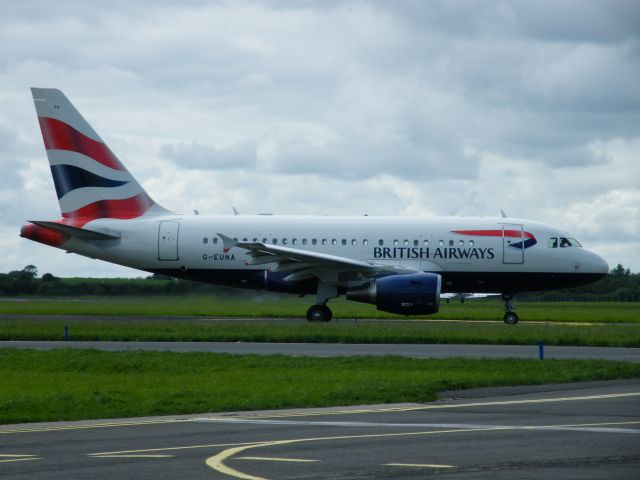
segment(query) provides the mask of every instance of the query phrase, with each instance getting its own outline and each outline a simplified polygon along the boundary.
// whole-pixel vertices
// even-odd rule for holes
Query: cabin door
[[[524,239],[523,225],[519,224],[503,224],[502,227],[503,249],[503,263],[508,264],[520,264],[524,263]]]
[[[162,221],[159,223],[158,238],[158,260],[178,260],[178,239],[180,222],[176,221]]]

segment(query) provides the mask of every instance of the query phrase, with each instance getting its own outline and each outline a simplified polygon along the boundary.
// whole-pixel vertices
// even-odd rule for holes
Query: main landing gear
[[[503,293],[502,298],[505,303],[505,308],[504,306],[505,313],[503,317],[504,322],[509,325],[513,325],[517,324],[519,319],[517,314],[513,310],[513,295],[509,293]]]
[[[307,311],[306,315],[307,321],[312,322],[330,322],[332,318],[332,311],[328,306],[324,305],[312,305]]]
[[[333,315],[331,309],[326,305],[329,299],[334,298],[338,296],[337,288],[333,285],[326,282],[319,282],[316,299],[316,304],[311,306],[307,311],[306,316],[307,321],[312,322],[330,322]]]

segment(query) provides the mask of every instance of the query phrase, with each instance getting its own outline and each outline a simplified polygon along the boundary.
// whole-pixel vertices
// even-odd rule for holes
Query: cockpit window
[[[561,247],[559,248],[576,247],[583,247],[575,238],[559,237],[551,237],[548,241],[549,248],[556,248]]]
[[[560,247],[563,248],[569,247],[571,246],[571,242],[566,238],[564,237],[560,237]]]
[[[578,247],[582,247],[581,243],[574,238],[569,238],[570,243],[571,241],[572,246]]]

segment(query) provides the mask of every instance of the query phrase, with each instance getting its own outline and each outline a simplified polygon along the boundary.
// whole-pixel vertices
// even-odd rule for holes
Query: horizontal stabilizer
[[[111,240],[120,238],[120,234],[114,231],[102,232],[85,229],[51,221],[28,221],[31,223],[47,229],[49,229],[60,232],[75,238],[83,240]]]

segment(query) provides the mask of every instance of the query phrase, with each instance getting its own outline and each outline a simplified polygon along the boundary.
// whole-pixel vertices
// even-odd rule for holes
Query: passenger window
[[[248,241],[247,237],[244,237],[243,240],[243,242],[247,242]]]
[[[419,244],[419,241],[416,239],[413,240],[413,245],[416,246],[420,245]]]
[[[206,237],[203,238],[203,243],[206,244],[208,243],[208,238]]]
[[[356,246],[357,245],[357,241],[356,239],[352,239],[352,246]]]
[[[331,242],[332,245],[337,245],[337,241],[336,239],[332,239]]]
[[[470,240],[469,242],[469,246],[472,247],[474,247],[474,240]]]
[[[327,245],[327,239],[322,239],[322,245]]]
[[[307,245],[307,239],[305,238],[303,239],[302,240],[302,245]]]
[[[293,238],[295,239],[292,239],[292,245],[296,245],[297,243],[297,239]]]
[[[459,240],[458,245],[459,246],[461,247],[464,246],[464,242],[463,240]]]
[[[266,244],[267,242],[267,238],[263,238],[262,241],[263,244]]]
[[[312,245],[317,245],[317,239],[313,238],[315,239],[312,239]]]
[[[423,242],[423,246],[429,246],[429,240],[424,240]]]
[[[273,238],[272,241],[273,244],[276,245],[278,243],[277,238]]]
[[[403,243],[405,245],[403,246],[408,246],[409,244],[409,242],[406,238]]]
[[[368,245],[368,240],[366,239],[363,240],[363,245],[366,246]]]
[[[396,239],[395,238],[393,242],[394,246],[398,246],[399,244],[399,240]]]
[[[347,240],[346,239],[342,239],[342,242],[341,242],[343,246],[347,244]]]
[[[449,240],[449,246],[453,246],[454,245],[454,241],[453,240]]]
[[[558,244],[558,242],[557,237],[551,237],[548,242],[548,247],[551,248],[557,248]]]
[[[383,239],[379,239],[378,242],[379,246],[383,246],[384,245],[384,241]]]
[[[257,243],[258,241],[258,239],[257,238],[253,238],[253,243]]]
[[[283,239],[282,240],[282,244],[285,245],[287,244],[287,239],[285,238]]]
[[[214,237],[213,239],[213,243],[216,244],[218,243],[218,237]]]
[[[439,246],[442,247],[444,246],[444,242],[443,240],[439,240]]]

